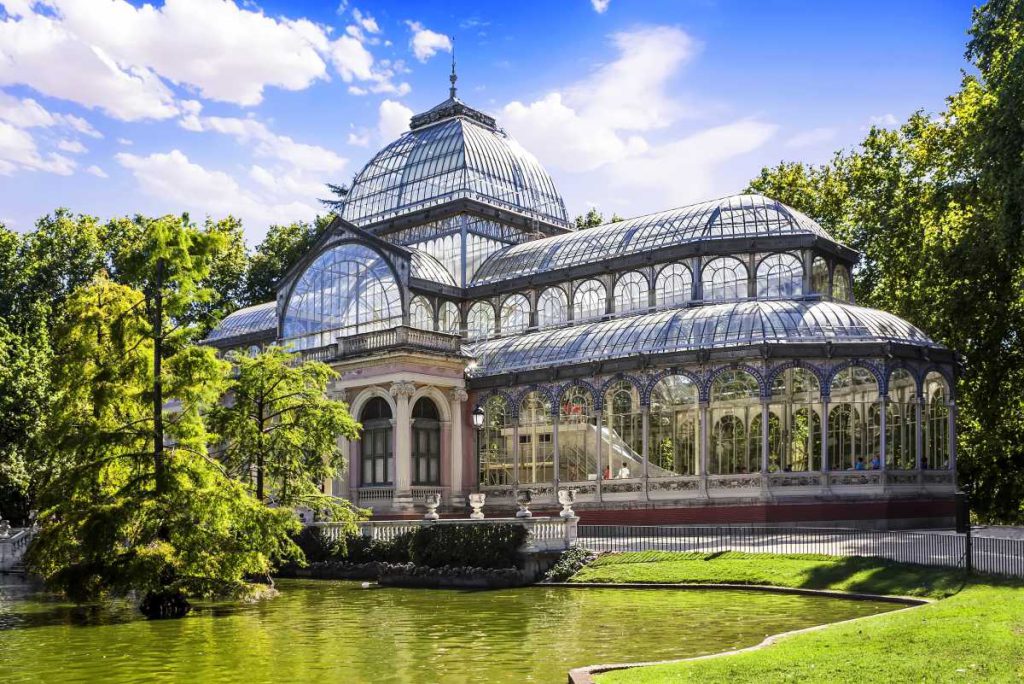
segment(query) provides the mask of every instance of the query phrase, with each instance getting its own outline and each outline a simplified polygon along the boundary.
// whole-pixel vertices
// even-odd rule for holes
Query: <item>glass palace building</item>
[[[222,351],[280,344],[332,365],[339,373],[330,390],[363,425],[361,440],[339,445],[349,457],[347,473],[323,486],[385,517],[419,515],[427,494],[441,493],[444,511],[463,514],[468,493],[484,491],[491,514],[512,510],[518,490],[532,489],[535,509],[554,508],[557,489],[577,489],[577,511],[586,522],[796,522],[922,525],[948,520],[955,486],[955,355],[897,316],[854,304],[851,278],[858,254],[835,240],[812,219],[779,202],[759,195],[737,195],[575,231],[550,174],[489,116],[459,101],[453,88],[449,100],[411,119],[411,130],[376,154],[356,177],[337,219],[278,285],[277,300],[231,313],[207,339]]]

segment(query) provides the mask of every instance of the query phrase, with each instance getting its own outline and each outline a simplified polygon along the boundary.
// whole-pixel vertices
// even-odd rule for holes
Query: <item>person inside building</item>
[[[630,476],[630,472],[627,463],[623,462],[617,474],[617,479],[628,479]]]

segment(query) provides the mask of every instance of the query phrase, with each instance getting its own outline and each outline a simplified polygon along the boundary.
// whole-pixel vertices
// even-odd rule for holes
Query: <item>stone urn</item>
[[[574,518],[575,514],[572,507],[576,500],[577,489],[560,489],[557,494],[558,502],[562,507],[562,511],[559,513],[560,517],[565,519]]]
[[[522,489],[517,492],[517,504],[519,509],[515,514],[517,518],[532,518],[532,512],[528,509],[532,502],[532,490],[528,489]]]
[[[427,512],[424,516],[424,520],[439,520],[439,515],[437,509],[441,503],[441,495],[438,493],[429,493],[425,495],[425,504],[427,508]]]
[[[472,509],[470,516],[471,519],[484,519],[484,514],[482,510],[486,500],[486,494],[479,492],[469,494],[469,503]]]
[[[0,539],[6,539],[10,537],[11,526],[8,520],[0,520]]]

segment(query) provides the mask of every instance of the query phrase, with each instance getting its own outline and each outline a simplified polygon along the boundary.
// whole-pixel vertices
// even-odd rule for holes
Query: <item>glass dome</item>
[[[473,278],[473,284],[483,284],[558,269],[576,266],[693,242],[742,237],[769,237],[800,234],[807,234],[834,241],[822,227],[800,212],[777,201],[758,195],[736,195],[724,198],[514,245],[494,254],[479,269]]]
[[[494,125],[494,120],[466,106],[455,98],[413,119],[414,128],[376,154],[355,178],[342,210],[342,218],[358,225],[367,225],[399,215],[462,198],[470,198],[563,227],[569,226],[564,204],[551,178],[536,159],[503,130]]]
[[[206,341],[212,342],[261,333],[265,333],[272,337],[276,337],[277,322],[276,309],[276,303],[272,301],[237,310],[225,317],[207,337]]]
[[[894,315],[873,309],[831,302],[773,301],[752,301],[738,303],[708,305],[621,318],[486,341],[467,346],[466,351],[478,360],[471,375],[482,376],[518,371],[631,356],[761,344],[843,342],[894,342],[930,347],[939,347],[916,327]]]

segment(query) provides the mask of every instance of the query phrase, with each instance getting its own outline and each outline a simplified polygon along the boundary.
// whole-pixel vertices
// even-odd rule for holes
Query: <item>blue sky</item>
[[[737,191],[763,166],[783,160],[826,161],[834,150],[855,145],[873,122],[892,126],[915,110],[938,111],[959,82],[972,3],[950,0],[923,2],[760,2],[581,0],[550,2],[252,2],[248,0],[169,0],[149,5],[118,0],[0,0],[0,221],[21,231],[58,205],[104,217],[140,212],[242,217],[251,244],[259,240],[270,223],[313,218],[324,181],[347,183],[376,150],[402,133],[410,113],[426,110],[447,96],[450,40],[455,35],[461,99],[490,113],[549,169],[574,215],[594,205],[607,214],[638,215]]]

